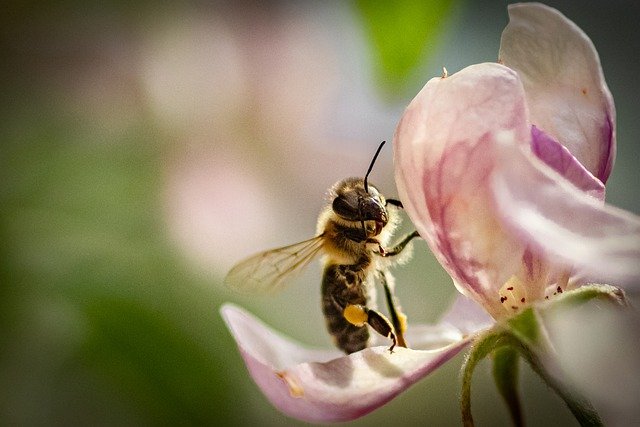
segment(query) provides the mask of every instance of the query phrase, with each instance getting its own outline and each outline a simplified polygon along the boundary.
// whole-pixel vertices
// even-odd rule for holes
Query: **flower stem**
[[[560,375],[552,375],[542,362],[540,357],[529,349],[522,349],[521,353],[525,358],[531,367],[551,389],[555,391],[564,401],[567,406],[581,426],[602,426],[603,423],[595,409],[588,400],[572,387],[560,379]],[[546,357],[544,362],[548,365],[552,362]]]
[[[594,408],[588,400],[561,378],[563,378],[561,370],[557,363],[555,352],[549,338],[547,331],[536,310],[530,308],[519,315],[509,320],[508,324],[512,339],[510,340],[513,349],[517,350],[544,382],[561,397],[578,422],[583,426],[603,426],[602,421]],[[595,297],[604,292],[594,292]],[[593,297],[588,295],[588,299]]]
[[[483,336],[478,337],[466,358],[462,368],[462,387],[460,400],[463,425],[466,427],[470,427],[474,426],[471,410],[471,380],[477,363],[483,359],[497,346],[502,334],[498,333],[491,333]]]

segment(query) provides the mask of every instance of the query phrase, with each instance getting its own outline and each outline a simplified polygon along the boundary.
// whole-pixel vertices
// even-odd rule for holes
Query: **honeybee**
[[[315,257],[323,253],[322,308],[328,331],[332,336],[337,347],[348,354],[364,349],[368,344],[370,336],[367,324],[376,332],[392,341],[390,352],[397,345],[403,347],[407,346],[404,336],[406,329],[406,317],[402,312],[395,296],[393,278],[387,269],[394,263],[405,260],[411,255],[407,245],[418,235],[417,231],[411,232],[390,249],[386,247],[395,229],[401,220],[398,211],[403,207],[399,200],[385,198],[374,185],[368,183],[368,177],[385,141],[377,149],[364,178],[352,177],[338,182],[329,189],[329,201],[318,217],[316,237],[295,244],[255,254],[233,267],[225,278],[225,283],[232,288],[247,292],[267,292],[281,289]],[[375,284],[376,278],[382,285],[391,320],[375,309]]]

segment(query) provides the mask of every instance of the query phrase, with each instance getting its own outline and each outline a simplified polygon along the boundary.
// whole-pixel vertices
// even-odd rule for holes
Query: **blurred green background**
[[[217,310],[224,301],[234,301],[294,338],[313,345],[330,345],[319,309],[319,267],[314,266],[291,288],[276,296],[239,296],[223,288],[220,282],[230,266],[251,252],[311,238],[327,187],[343,177],[363,174],[380,140],[390,140],[402,110],[428,79],[440,74],[443,65],[452,73],[472,63],[496,60],[501,32],[507,22],[506,1],[398,1],[393,8],[378,2],[180,2],[173,4],[66,1],[55,5],[38,2],[8,2],[0,16],[0,347],[0,425],[299,425],[272,408],[251,380]],[[638,89],[640,38],[636,36],[640,9],[635,1],[549,1],[584,29],[597,47],[618,111],[618,159],[607,189],[609,203],[640,214],[640,131]],[[458,372],[461,355],[395,400],[352,425],[459,425]],[[455,295],[454,287],[422,243],[416,245],[415,261],[397,271],[398,293],[411,322],[435,321]],[[575,423],[563,404],[524,367],[522,385],[530,425]],[[479,426],[508,422],[508,415],[492,385],[488,363],[483,364],[474,377],[473,408]],[[386,148],[370,178],[387,194],[395,197],[391,149]]]

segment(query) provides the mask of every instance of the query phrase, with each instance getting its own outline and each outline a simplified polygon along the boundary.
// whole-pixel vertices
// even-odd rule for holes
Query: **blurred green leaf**
[[[228,386],[220,375],[221,360],[204,346],[179,328],[173,314],[157,310],[121,298],[105,298],[94,301],[85,308],[91,330],[82,359],[93,366],[110,382],[125,392],[137,407],[146,411],[146,417],[155,424],[186,425],[208,425],[226,418],[213,409],[214,405],[224,398],[224,393],[228,391]]]
[[[238,413],[232,411],[238,388],[250,383],[238,356],[231,360],[225,356],[236,349],[217,312],[221,301],[212,290],[215,285],[202,286],[182,266],[165,239],[161,195],[167,145],[142,116],[117,135],[100,133],[101,128],[79,116],[33,102],[15,111],[0,131],[4,144],[0,164],[0,239],[7,244],[0,246],[0,378],[5,386],[0,393],[0,424],[21,425],[191,425],[238,424]]]
[[[434,47],[438,35],[441,31],[453,8],[456,0],[405,0],[394,2],[388,2],[372,0],[356,0],[356,8],[362,18],[366,33],[372,46],[375,63],[374,67],[382,86],[387,90],[392,92],[400,89],[420,61],[430,54]]]

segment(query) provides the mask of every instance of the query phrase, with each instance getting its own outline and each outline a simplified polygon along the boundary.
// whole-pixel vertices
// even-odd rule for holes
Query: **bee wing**
[[[257,292],[264,293],[276,291],[282,289],[287,283],[292,278],[311,262],[322,249],[324,240],[322,234],[311,239],[291,245],[258,253],[242,261],[230,270],[224,281],[227,286],[243,292]]]

